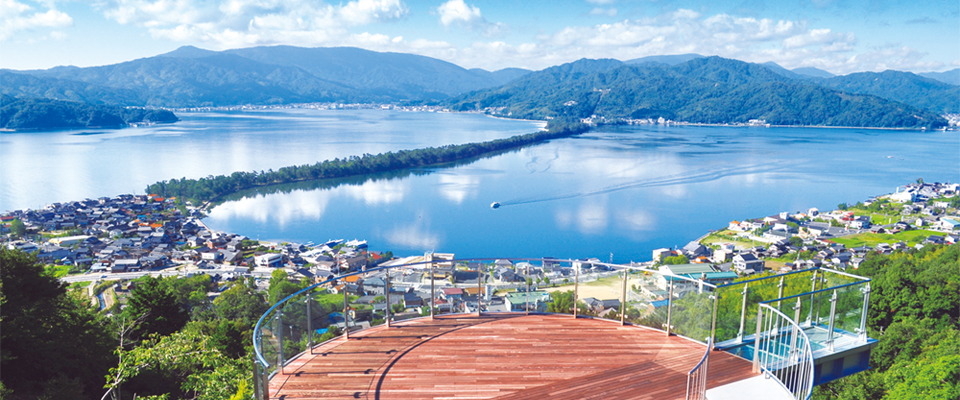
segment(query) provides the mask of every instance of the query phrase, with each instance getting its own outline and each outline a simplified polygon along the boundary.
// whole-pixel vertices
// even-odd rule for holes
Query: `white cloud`
[[[446,27],[456,24],[467,29],[480,32],[487,36],[496,36],[504,33],[505,29],[504,25],[487,21],[482,15],[479,7],[468,5],[462,0],[449,0],[439,6],[436,10],[440,17],[440,23]]]
[[[181,42],[196,42],[205,43],[221,48],[282,43],[302,45],[342,45],[344,41],[369,42],[373,40],[382,42],[382,37],[378,35],[352,37],[348,32],[349,28],[402,19],[409,14],[409,8],[400,0],[356,0],[337,5],[307,0],[228,0],[204,2],[197,2],[190,0],[101,0],[95,5],[105,16],[118,22],[147,28],[152,36]]]
[[[409,13],[407,6],[399,0],[358,0],[349,2],[339,10],[340,17],[351,25],[364,25],[380,21],[396,20],[402,18]]]
[[[466,47],[451,47],[443,51],[444,57],[434,52],[421,54],[435,56],[469,68],[497,69],[507,67],[539,69],[583,58],[613,58],[623,60],[652,55],[694,53],[719,56],[753,62],[774,61],[787,68],[811,66],[821,68],[837,73],[876,68],[875,64],[849,62],[857,42],[856,36],[849,32],[840,32],[827,28],[809,27],[805,20],[795,20],[743,17],[727,14],[704,15],[690,9],[678,9],[654,17],[585,26],[569,26],[550,33],[542,34],[532,41],[523,43],[513,43],[502,41],[477,41]],[[868,56],[864,54],[856,59],[862,61]],[[933,67],[933,63],[921,64],[916,65]]]
[[[60,28],[70,26],[74,23],[69,15],[54,8],[52,4],[44,3],[34,3],[36,7],[14,0],[0,0],[0,40],[6,40],[18,32],[27,31],[43,28]],[[34,9],[37,7],[42,7],[46,9],[45,11],[38,11]]]
[[[438,7],[437,11],[440,16],[440,21],[443,25],[448,26],[455,23],[473,24],[484,20],[478,7],[468,5],[462,0],[449,0]]]

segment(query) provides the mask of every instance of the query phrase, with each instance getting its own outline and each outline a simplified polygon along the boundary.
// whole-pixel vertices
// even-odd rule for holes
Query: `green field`
[[[895,234],[885,234],[865,233],[847,236],[831,239],[832,242],[843,244],[849,248],[865,245],[873,247],[880,243],[887,243],[892,244],[899,241],[904,241],[907,245],[912,246],[923,241],[927,237],[931,235],[943,235],[943,232],[924,230],[912,230],[900,232]]]
[[[68,275],[72,267],[68,265],[47,265],[45,268],[46,272],[57,278],[60,278]]]
[[[767,243],[741,238],[737,236],[735,232],[728,229],[723,230],[709,235],[700,241],[700,243],[706,246],[715,246],[724,243],[733,243],[738,248],[744,248],[760,246],[767,246]]]

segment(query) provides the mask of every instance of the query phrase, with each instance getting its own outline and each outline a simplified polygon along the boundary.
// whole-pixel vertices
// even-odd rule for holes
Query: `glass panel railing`
[[[283,359],[287,360],[302,352],[306,347],[306,304],[304,296],[297,296],[283,304],[279,313],[279,325],[278,329],[279,335],[282,339],[282,349]]]
[[[544,312],[603,318],[651,327],[704,342],[712,335],[717,344],[740,338],[746,343],[756,333],[758,304],[765,303],[808,329],[814,347],[823,348],[857,336],[862,325],[866,280],[840,271],[813,269],[772,276],[758,276],[717,287],[710,281],[727,277],[704,274],[697,277],[669,275],[637,265],[626,266],[607,264],[595,260],[513,259],[454,260],[437,256],[413,264],[373,268],[348,274],[295,294],[273,308],[264,316],[255,333],[259,370],[271,374],[279,365],[325,340],[339,335],[385,324],[390,317],[394,323],[431,314],[439,316],[457,313]]]
[[[837,290],[838,296],[836,309],[835,328],[841,333],[851,335],[859,335],[862,321],[864,301],[865,296],[864,293],[867,282],[861,283],[841,288]]]
[[[688,290],[681,291],[678,298],[674,299],[669,310],[670,318],[671,332],[695,340],[705,343],[712,334],[713,313],[715,296],[714,289],[702,282],[684,282]]]
[[[629,308],[626,315],[632,323],[661,330],[665,330],[671,302],[670,279],[661,274],[643,270],[635,269],[628,282]]]

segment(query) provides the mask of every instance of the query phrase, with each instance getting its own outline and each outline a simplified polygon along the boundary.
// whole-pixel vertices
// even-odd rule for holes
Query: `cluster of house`
[[[188,240],[198,241],[211,239],[212,235],[190,216],[185,214],[174,205],[174,199],[166,199],[155,196],[120,195],[112,198],[107,197],[63,203],[55,203],[38,210],[18,210],[0,216],[3,221],[20,220],[27,229],[23,239],[5,243],[8,248],[34,252],[42,262],[83,265],[97,272],[125,272],[166,266],[174,260],[195,258],[200,259],[199,252],[180,250],[178,245]],[[41,233],[54,231],[71,232],[71,236],[49,238],[45,240]]]
[[[666,265],[661,267],[666,273],[719,284],[731,281],[737,277],[765,271],[765,259],[797,255],[794,262],[785,263],[784,270],[803,269],[824,266],[842,270],[850,267],[857,268],[868,252],[889,253],[905,249],[909,246],[905,242],[881,243],[873,247],[867,245],[849,249],[842,244],[832,242],[829,238],[864,232],[893,233],[919,228],[940,230],[944,234],[931,234],[912,247],[919,248],[931,244],[955,244],[960,242],[960,217],[945,215],[946,211],[952,209],[948,199],[958,195],[960,185],[945,183],[917,183],[906,185],[904,189],[883,197],[903,204],[900,208],[900,220],[894,221],[892,217],[887,224],[872,224],[870,215],[857,215],[853,211],[835,210],[829,213],[821,213],[815,208],[793,214],[785,212],[759,219],[730,222],[727,229],[752,240],[766,243],[768,245],[742,249],[731,243],[722,243],[711,248],[695,240],[680,249],[661,248],[653,251],[653,263],[661,263],[669,257],[684,256],[692,263],[681,265]],[[670,281],[663,280],[654,288],[646,289],[652,293],[658,290],[662,292]],[[870,199],[862,204],[869,207],[879,199]],[[689,283],[683,283],[681,290],[688,290]]]

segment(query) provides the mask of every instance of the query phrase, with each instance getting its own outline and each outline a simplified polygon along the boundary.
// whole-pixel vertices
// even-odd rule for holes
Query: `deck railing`
[[[766,377],[774,379],[796,399],[805,400],[811,397],[814,380],[814,358],[810,339],[801,326],[794,321],[799,319],[801,312],[801,306],[798,298],[794,317],[789,317],[770,305],[761,303],[758,310],[754,353],[753,358],[754,372],[762,372]]]
[[[390,307],[403,299],[403,294],[390,288],[419,286],[423,283],[403,282],[405,272],[418,271],[429,278],[430,299],[423,299],[424,316],[469,312],[490,313],[498,308],[510,312],[566,314],[576,317],[598,317],[597,311],[585,303],[580,291],[581,284],[602,279],[619,281],[609,286],[619,286],[619,306],[615,313],[605,317],[624,324],[643,325],[707,344],[709,352],[716,318],[717,296],[713,296],[716,286],[704,281],[687,277],[667,276],[658,270],[638,266],[611,264],[593,261],[540,258],[484,258],[480,259],[433,260],[400,265],[382,266],[344,274],[309,286],[288,296],[272,306],[259,319],[253,331],[254,357],[254,387],[257,399],[269,399],[269,381],[276,374],[285,374],[284,365],[304,353],[313,351],[320,343],[321,332],[337,331],[348,339],[353,332],[382,324],[388,327],[396,317]],[[496,283],[492,276],[497,262],[509,261],[514,272],[524,277],[531,277],[530,268],[562,269],[568,274],[554,279],[553,285],[573,285],[572,299],[563,299],[559,305],[545,292],[536,291],[537,287],[547,284],[546,280],[524,279],[512,284]],[[344,285],[355,278],[376,276],[383,281],[383,286],[374,286],[383,293],[372,306],[357,305],[346,290],[334,295],[329,292],[331,287]],[[667,304],[659,309],[647,310],[637,306],[651,300],[648,295],[639,296],[640,289],[627,285],[631,280],[638,285],[669,282]],[[472,283],[452,285],[438,279],[438,270],[450,271],[450,266],[461,267],[453,271],[465,273]],[[486,291],[498,288],[516,289],[514,295],[504,304],[492,304]],[[440,295],[446,289],[464,289],[472,294],[469,301],[455,300],[456,294]],[[706,337],[703,341],[691,338]]]
[[[708,338],[704,355],[698,364],[687,373],[686,400],[702,400],[706,398],[705,396],[707,388],[707,378],[709,361],[709,357],[712,350],[712,338]]]
[[[381,266],[343,274],[310,286],[288,296],[269,308],[257,323],[253,332],[255,387],[258,399],[267,399],[269,377],[284,373],[284,365],[304,352],[312,351],[320,341],[321,333],[335,331],[349,339],[351,332],[383,324],[388,327],[396,317],[392,309],[405,300],[403,290],[415,287],[425,292],[429,284],[430,298],[422,300],[422,316],[468,312],[489,313],[496,310],[564,314],[595,317],[604,309],[603,318],[617,320],[621,323],[645,326],[704,343],[708,350],[732,339],[743,344],[750,326],[761,323],[761,307],[777,309],[788,299],[803,298],[802,311],[792,323],[810,326],[826,321],[826,305],[845,304],[840,313],[830,312],[829,341],[834,328],[857,330],[865,336],[862,317],[866,315],[869,281],[863,278],[818,268],[714,286],[705,275],[697,277],[669,275],[651,267],[611,264],[595,261],[542,258],[478,258],[449,260],[437,259],[400,265]],[[600,279],[610,280],[603,298],[619,297],[619,304],[611,312],[607,305],[585,304],[589,297],[583,297],[584,283]],[[345,289],[355,278],[367,278],[364,286],[380,294],[373,304],[357,304]],[[550,279],[553,285],[573,285],[572,299],[560,296],[556,302],[550,294],[536,290]],[[506,283],[493,276],[499,265],[510,265],[515,283]],[[516,290],[504,299],[505,304],[491,304],[489,290]],[[832,303],[824,298],[829,293],[838,293],[840,303]],[[530,274],[534,269],[553,270],[552,276]],[[412,282],[408,278],[414,271],[426,277]],[[466,279],[472,283],[450,284],[449,281]],[[471,293],[467,301],[456,289]],[[340,287],[341,293],[329,293],[334,286]],[[596,284],[588,287],[598,297]]]

